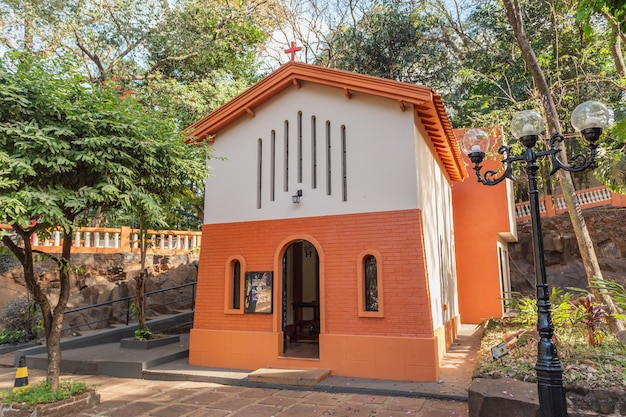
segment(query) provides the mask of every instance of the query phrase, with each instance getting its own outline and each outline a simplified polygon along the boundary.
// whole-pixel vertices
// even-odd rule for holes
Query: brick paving
[[[467,402],[427,398],[309,391],[305,390],[273,389],[221,385],[216,383],[181,381],[160,381],[118,378],[95,375],[71,375],[64,375],[62,379],[80,380],[94,387],[101,396],[101,405],[79,413],[77,417],[289,417],[333,416],[338,417],[469,417]],[[0,390],[14,386],[15,369],[3,368],[0,372]],[[45,371],[33,370],[29,372],[29,381],[32,385],[45,378]]]
[[[101,405],[75,415],[79,417],[307,417],[325,416],[344,417],[469,417],[467,398],[467,388],[470,384],[480,335],[473,326],[463,325],[463,332],[442,360],[440,381],[429,383],[372,380],[332,376],[313,387],[305,387],[273,386],[266,388],[242,385],[241,376],[230,376],[222,370],[198,370],[186,365],[186,361],[176,361],[160,367],[161,380],[122,378],[100,375],[65,374],[62,379],[80,380],[95,388],[101,397]],[[14,356],[10,354],[0,355],[0,389],[12,388],[15,380]],[[45,370],[29,369],[29,383],[33,384],[45,379]],[[221,380],[232,380],[233,384],[226,384]],[[169,379],[175,377],[182,378],[178,380]]]

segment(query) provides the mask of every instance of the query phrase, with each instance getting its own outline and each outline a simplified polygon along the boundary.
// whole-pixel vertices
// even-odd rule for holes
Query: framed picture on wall
[[[263,271],[259,272],[245,272],[245,297],[244,301],[245,305],[244,310],[247,313],[272,313],[273,299],[273,271]]]

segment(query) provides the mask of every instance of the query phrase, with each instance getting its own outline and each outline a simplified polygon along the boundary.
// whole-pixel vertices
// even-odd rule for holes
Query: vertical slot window
[[[331,124],[329,120],[326,123],[326,191],[327,195],[331,195],[332,191],[332,181],[331,183],[332,178],[331,173],[332,175],[331,162],[332,157],[331,148]]]
[[[289,122],[286,120],[284,123],[284,190],[285,192],[289,191]]]
[[[270,145],[271,149],[270,162],[270,200],[275,202],[276,170],[276,137],[275,132],[273,129],[271,132],[271,141]]]
[[[297,166],[297,182],[302,184],[303,176],[303,138],[302,117],[302,113],[303,112],[299,111],[297,117],[297,160],[298,158]]]
[[[311,155],[312,177],[312,188],[315,189],[317,188],[317,121],[315,116],[312,116],[311,121]]]
[[[240,310],[241,284],[241,265],[239,261],[235,260],[232,267],[232,308],[236,310]]]
[[[347,201],[347,148],[346,129],[345,125],[341,125],[341,140],[342,162],[342,201]]]
[[[258,139],[257,163],[257,209],[261,209],[262,193],[262,139]]]

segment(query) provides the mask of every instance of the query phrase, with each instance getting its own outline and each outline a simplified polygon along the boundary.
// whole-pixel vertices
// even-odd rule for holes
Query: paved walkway
[[[332,376],[313,387],[263,386],[247,383],[247,372],[191,367],[183,359],[149,370],[155,373],[149,377],[161,375],[159,380],[120,378],[98,375],[64,375],[64,379],[80,380],[96,387],[101,396],[102,405],[78,415],[82,417],[112,417],[117,416],[152,417],[298,417],[302,416],[373,417],[417,416],[422,417],[468,417],[467,392],[473,370],[481,333],[471,325],[464,325],[458,338],[443,360],[440,381],[429,383],[373,380]],[[15,374],[11,356],[9,364],[7,355],[2,356],[0,364],[0,389],[13,387]],[[29,382],[33,384],[45,378],[45,371],[29,369]]]

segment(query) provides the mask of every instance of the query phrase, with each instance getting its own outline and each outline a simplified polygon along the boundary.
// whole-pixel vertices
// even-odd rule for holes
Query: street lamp
[[[462,143],[474,167],[478,182],[490,186],[496,185],[507,178],[513,180],[512,167],[514,162],[523,161],[528,177],[536,285],[538,318],[537,329],[540,336],[536,366],[539,403],[541,417],[567,417],[566,397],[563,382],[563,369],[559,360],[556,347],[552,339],[554,331],[551,315],[550,295],[546,275],[537,183],[539,167],[536,159],[549,156],[551,160],[551,176],[560,169],[572,172],[580,172],[592,166],[596,157],[597,141],[603,130],[608,125],[610,115],[606,106],[599,102],[589,101],[579,105],[572,114],[571,123],[587,142],[588,154],[577,154],[571,157],[568,165],[559,160],[558,155],[561,150],[559,146],[564,139],[562,133],[556,133],[549,139],[549,149],[537,152],[533,149],[538,140],[544,124],[540,115],[533,111],[523,111],[516,114],[511,120],[511,133],[526,148],[521,155],[511,155],[511,148],[505,145],[499,146],[498,153],[503,156],[500,161],[504,166],[504,170],[489,170],[481,175],[481,165],[489,148],[489,134],[479,129],[470,129],[463,136]]]

